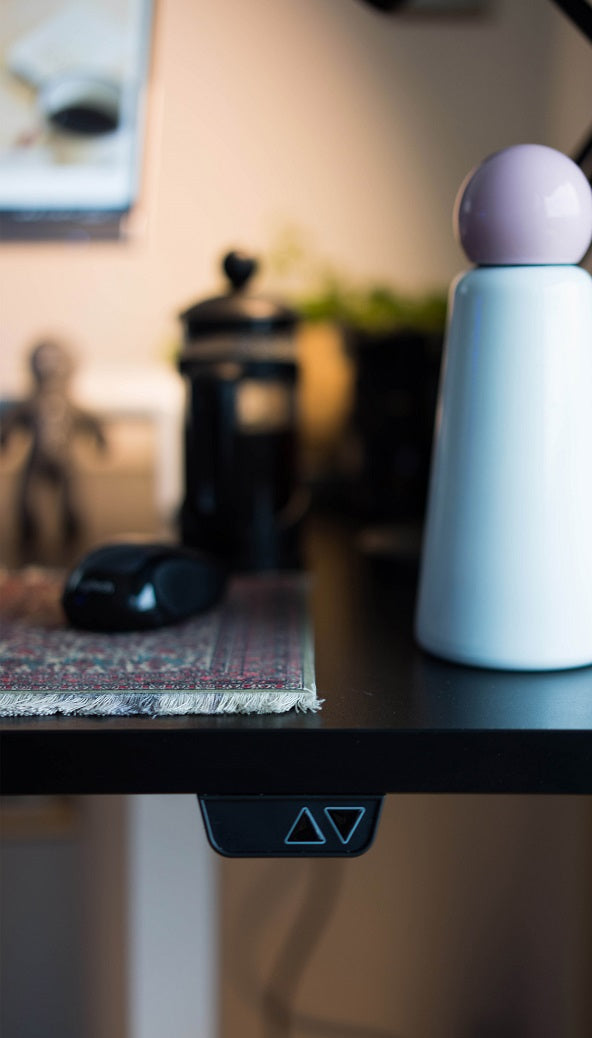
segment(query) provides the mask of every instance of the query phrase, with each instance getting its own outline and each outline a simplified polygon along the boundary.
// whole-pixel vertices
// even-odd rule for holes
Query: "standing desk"
[[[311,608],[314,627],[317,685],[325,704],[319,713],[253,716],[86,718],[3,718],[0,723],[0,788],[3,794],[90,794],[191,793],[231,796],[377,795],[404,793],[592,794],[592,667],[563,672],[511,673],[463,667],[429,657],[416,646],[411,635],[417,570],[411,563],[392,557],[371,558],[360,549],[355,524],[317,516],[309,524],[306,539],[307,565],[311,572]]]

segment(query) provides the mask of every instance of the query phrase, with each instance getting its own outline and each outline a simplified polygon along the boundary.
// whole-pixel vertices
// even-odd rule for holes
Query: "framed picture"
[[[0,238],[6,240],[81,237],[119,238],[123,219],[137,200],[142,160],[146,92],[153,18],[152,0],[3,0],[0,16]]]

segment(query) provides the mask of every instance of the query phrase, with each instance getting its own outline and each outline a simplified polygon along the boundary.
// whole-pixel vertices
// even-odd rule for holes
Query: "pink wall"
[[[137,214],[135,238],[126,245],[1,245],[2,318],[0,384],[5,393],[20,383],[22,355],[32,339],[47,330],[67,336],[83,359],[141,361],[167,358],[178,334],[175,313],[188,302],[217,287],[217,257],[236,242],[265,255],[279,230],[287,225],[300,229],[315,261],[322,257],[352,276],[379,276],[408,289],[445,285],[464,262],[451,233],[450,211],[460,179],[486,153],[519,140],[536,140],[570,150],[585,131],[592,76],[586,43],[548,0],[495,0],[488,15],[436,20],[384,18],[354,0],[217,0],[159,0],[143,207]]]

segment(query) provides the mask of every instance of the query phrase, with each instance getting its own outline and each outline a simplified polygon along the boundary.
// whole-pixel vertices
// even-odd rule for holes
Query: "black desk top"
[[[308,558],[315,577],[313,590],[317,683],[325,702],[320,714],[255,717],[109,718],[13,718],[0,721],[0,791],[4,794],[89,793],[334,794],[378,794],[398,792],[525,793],[592,793],[592,668],[541,674],[506,673],[459,667],[428,657],[414,645],[412,634],[415,571],[389,561],[368,561],[347,529],[317,518],[308,532]]]

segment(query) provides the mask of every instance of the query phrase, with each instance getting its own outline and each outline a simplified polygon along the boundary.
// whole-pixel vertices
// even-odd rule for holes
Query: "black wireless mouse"
[[[62,605],[69,623],[76,628],[107,632],[147,630],[177,622],[212,607],[222,596],[226,583],[226,573],[222,565],[206,554],[179,545],[155,543],[116,542],[92,550],[76,565],[67,578],[62,597]]]

